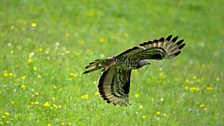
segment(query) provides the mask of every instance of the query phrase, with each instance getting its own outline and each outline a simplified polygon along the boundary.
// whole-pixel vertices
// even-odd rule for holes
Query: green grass
[[[175,1],[157,0],[121,1],[117,0],[109,1],[94,0],[74,1],[59,1],[47,0],[43,2],[39,1],[19,0],[2,0],[0,6],[0,109],[0,125],[13,125],[11,126],[35,125],[39,126],[76,125],[87,126],[85,125],[120,126],[141,125],[150,126],[220,126],[224,125],[224,111],[223,107],[224,101],[224,66],[223,68],[224,60],[224,10],[222,0]],[[109,57],[140,43],[145,40],[149,40],[170,34],[177,35],[181,38],[184,38],[187,45],[179,56],[171,60],[157,61],[152,61],[151,65],[138,70],[133,71],[131,82],[131,88],[129,99],[132,105],[125,107],[108,104],[97,94],[97,81],[101,71],[84,76],[81,74],[84,70],[84,66],[96,58]]]

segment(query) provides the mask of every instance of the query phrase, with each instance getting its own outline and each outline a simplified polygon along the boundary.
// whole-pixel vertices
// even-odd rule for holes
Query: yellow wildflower
[[[51,126],[51,124],[47,124],[47,126]]]
[[[9,103],[13,105],[15,102],[13,101],[9,101],[11,102]]]
[[[210,90],[209,91],[213,90],[213,87],[212,86],[208,86],[207,88],[206,86],[206,90]]]
[[[57,109],[59,107],[55,104],[53,104],[53,107]]]
[[[164,100],[164,98],[160,98],[160,101],[163,102]]]
[[[26,86],[27,85],[23,84],[19,87],[23,90],[27,89],[26,88]]]
[[[33,61],[30,57],[27,61],[28,63],[32,63]]]
[[[13,76],[13,73],[10,73],[8,74],[10,78],[11,77]]]
[[[6,72],[4,72],[3,76],[6,77],[8,77],[8,73]]]
[[[42,78],[42,76],[40,75],[38,75],[37,78]]]
[[[33,70],[36,71],[37,71],[37,67],[35,66],[33,66]]]
[[[4,115],[1,116],[3,120],[5,118],[7,117]]]
[[[49,107],[50,105],[48,101],[47,101],[42,105],[45,107]]]
[[[35,97],[38,97],[39,95],[38,91],[37,93],[36,91],[34,94]]]
[[[34,104],[37,105],[40,103],[37,101],[35,101]]]
[[[39,48],[39,52],[42,52],[44,50],[41,48]]]
[[[25,80],[26,78],[25,74],[24,76],[21,77],[22,80]]]
[[[161,78],[165,78],[167,76],[162,72],[161,71],[159,75]]]
[[[96,91],[95,96],[99,96],[99,92],[97,92]]]
[[[160,111],[157,111],[155,114],[159,116],[161,113]]]
[[[201,90],[197,87],[191,87],[190,90],[192,92]]]
[[[32,100],[31,105],[39,105],[39,102],[37,101],[33,101]]]
[[[61,124],[61,126],[64,126],[65,125],[63,121]]]
[[[185,81],[187,84],[191,84],[191,80],[190,82],[187,78]]]
[[[145,119],[146,119],[146,115],[143,115],[142,118]]]
[[[31,26],[33,27],[37,27],[37,24],[36,23],[32,23]]]
[[[78,76],[79,75],[71,72],[69,75],[72,77],[74,77],[74,78]]]
[[[104,43],[105,42],[105,38],[104,37],[100,37],[99,40],[100,43]]]
[[[8,116],[9,114],[10,113],[6,111],[5,113],[4,111],[4,115]]]
[[[139,93],[135,93],[135,96],[136,98],[139,97]]]
[[[168,115],[164,113],[163,116],[166,117]]]
[[[9,28],[12,30],[16,27],[13,25]]]
[[[53,100],[51,101],[55,101],[56,98],[54,97],[50,98]]]
[[[57,108],[62,109],[62,106],[60,105],[57,106],[59,107]]]
[[[204,104],[200,104],[200,107],[203,108],[204,106]]]
[[[87,100],[89,98],[88,94],[84,94],[86,95],[82,95],[81,97],[83,100]]]

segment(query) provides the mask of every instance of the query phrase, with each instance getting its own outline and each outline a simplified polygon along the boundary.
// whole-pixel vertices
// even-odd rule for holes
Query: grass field
[[[195,1],[191,0],[185,1],[176,0],[172,1],[160,0],[150,0],[126,1],[112,0],[114,1],[88,0],[59,1],[47,0],[43,1],[25,0],[2,0],[0,6],[0,109],[0,125],[25,126],[83,126],[92,125],[107,126],[111,125],[116,126],[130,126],[134,125],[157,126],[224,126],[224,80],[224,14],[223,1],[219,0],[201,0]],[[82,75],[84,68],[88,63],[97,58],[103,58],[111,56],[121,52],[143,41],[170,35],[178,35],[180,39],[184,39],[187,45],[179,56],[171,60],[156,61],[152,61],[151,65],[138,70],[133,71],[131,81],[131,88],[129,98],[131,105],[127,107],[117,106],[107,103],[101,98],[97,92],[97,81],[100,74],[100,71],[87,75]]]

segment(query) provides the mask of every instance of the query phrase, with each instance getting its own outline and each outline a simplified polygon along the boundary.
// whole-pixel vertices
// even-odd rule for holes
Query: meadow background
[[[0,11],[0,125],[25,126],[75,126],[98,125],[107,126],[111,125],[116,126],[130,126],[134,125],[157,126],[224,126],[224,85],[223,81],[224,75],[224,9],[222,0],[189,0],[185,1],[181,0],[175,0],[171,1],[165,0],[129,0],[125,1],[117,0],[109,1],[96,0],[70,1],[66,0],[62,1],[46,0],[42,1],[36,0],[1,0]],[[107,104],[97,93],[97,81],[101,71],[86,75],[82,75],[85,66],[94,59],[109,57],[138,44],[143,41],[170,35],[178,35],[180,39],[184,39],[187,45],[179,56],[171,60],[156,61],[152,61],[151,65],[138,70],[133,71],[131,81],[131,88],[129,98],[131,105],[127,107],[115,106],[111,104]]]

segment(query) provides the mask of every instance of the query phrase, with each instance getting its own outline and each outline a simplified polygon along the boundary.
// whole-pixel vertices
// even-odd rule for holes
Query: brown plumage
[[[181,40],[177,41],[178,37],[176,37],[172,38],[172,35],[167,36],[166,38],[162,37],[162,38],[151,41],[141,42],[140,46],[136,46],[125,51],[117,55],[110,58],[104,59],[98,59],[90,63],[89,64],[89,65],[85,67],[86,71],[82,74],[84,74],[95,71],[95,70],[102,69],[103,71],[99,79],[98,84],[98,90],[103,99],[107,101],[109,103],[113,103],[114,105],[118,104],[127,106],[129,104],[128,99],[129,90],[130,86],[130,81],[131,73],[132,69],[138,69],[142,67],[143,66],[150,64],[148,60],[152,59],[159,60],[166,59],[170,59],[175,57],[181,53],[181,49],[185,46],[184,40]]]

